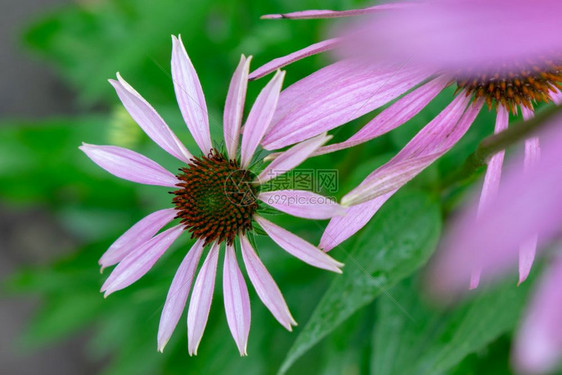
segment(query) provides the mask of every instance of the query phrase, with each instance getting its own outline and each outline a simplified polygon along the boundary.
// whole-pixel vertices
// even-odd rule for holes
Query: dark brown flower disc
[[[252,183],[256,177],[250,171],[241,169],[237,161],[229,159],[217,151],[212,149],[209,155],[193,159],[187,167],[180,169],[181,173],[176,176],[183,182],[178,184],[179,189],[173,192],[175,196],[173,201],[178,212],[177,216],[185,226],[186,230],[192,233],[192,238],[205,239],[205,245],[215,241],[219,243],[226,241],[231,245],[236,236],[250,230],[252,226],[252,218],[258,207],[256,199],[259,189]]]
[[[467,95],[474,95],[475,99],[483,98],[490,109],[493,104],[502,105],[516,114],[517,107],[525,107],[532,110],[536,102],[543,102],[547,103],[551,101],[551,95],[555,89],[562,89],[562,65],[552,62],[544,63],[523,68],[514,67],[508,70],[502,69],[502,72],[485,74],[470,79],[456,78],[458,90],[464,89],[467,90]]]

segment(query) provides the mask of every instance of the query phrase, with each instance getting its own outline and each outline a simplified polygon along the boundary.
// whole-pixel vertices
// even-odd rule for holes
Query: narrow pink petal
[[[118,81],[113,80],[109,80],[115,89],[124,106],[133,119],[153,141],[170,154],[182,161],[188,163],[192,156],[189,152],[151,105],[131,86],[117,73]]]
[[[203,334],[208,319],[215,283],[217,264],[218,259],[219,245],[213,244],[202,267],[201,268],[195,282],[188,310],[187,322],[188,338],[188,351],[190,356],[197,355],[197,350]]]
[[[298,258],[304,262],[313,266],[339,273],[341,272],[342,263],[338,262],[319,249],[308,242],[288,231],[257,215],[253,216],[265,231],[279,246],[292,255]]]
[[[260,184],[262,184],[274,178],[295,168],[302,163],[320,147],[332,138],[324,133],[306,141],[299,143],[286,151],[276,156],[276,158],[261,172],[257,178]]]
[[[268,84],[262,90],[258,96],[247,118],[244,128],[241,150],[241,166],[244,168],[249,165],[256,149],[262,140],[264,136],[270,127],[271,120],[276,109],[285,74],[286,72],[278,71]]]
[[[249,295],[245,281],[237,262],[234,248],[227,244],[226,249],[223,271],[223,290],[226,316],[231,333],[236,343],[241,356],[247,356],[247,345],[251,320],[251,315]]]
[[[427,125],[390,161],[370,174],[359,186],[342,198],[342,204],[347,205],[359,204],[398,189],[418,174],[424,169],[454,146],[470,127],[482,107],[482,102],[469,106],[465,114],[465,109],[470,99],[462,93],[431,122]]]
[[[503,162],[505,151],[500,151],[491,157],[488,163],[488,167],[485,176],[480,198],[478,211],[481,212],[492,200],[496,198],[500,183]],[[507,108],[498,105],[495,128],[495,134],[499,133],[507,129],[509,120],[509,114]],[[476,289],[479,285],[482,269],[479,268],[472,271],[470,281],[469,289]]]
[[[519,278],[518,285],[525,281],[529,274],[534,261],[538,240],[538,235],[533,235],[520,246],[519,253]],[[524,169],[528,171],[538,164],[540,157],[540,144],[538,136],[528,139],[525,143],[525,148]],[[533,112],[523,108],[523,117],[527,120],[534,116]]]
[[[145,242],[151,239],[160,229],[173,220],[177,213],[175,209],[171,208],[157,211],[147,216],[135,224],[115,241],[103,255],[99,261],[99,263],[103,268],[111,266],[121,261],[133,251]]]
[[[97,145],[83,144],[79,148],[93,161],[99,166],[117,177],[142,184],[175,187],[180,182],[175,176],[157,163],[146,157],[133,151],[123,148],[115,146],[101,146]]]
[[[365,8],[341,11],[323,10],[310,10],[281,14],[272,14],[263,16],[260,18],[267,19],[304,19],[327,18],[334,18],[356,16],[375,13],[382,11],[398,9],[404,8],[410,5],[409,3],[405,2],[404,3],[396,2],[397,3],[383,4]]]
[[[101,291],[105,292],[104,297],[108,296],[114,292],[125,288],[135,282],[147,273],[157,261],[179,236],[183,231],[183,225],[178,225],[167,230],[161,233],[144,243],[124,258],[113,271],[102,286]]]
[[[343,60],[328,66],[304,78],[283,91],[280,97],[278,107],[272,122],[271,128],[262,143],[263,147],[269,150],[278,149],[307,139],[342,125],[367,113],[389,102],[413,88],[429,77],[428,73],[412,67],[403,65],[379,65],[350,60]]]
[[[531,238],[522,244],[519,249],[519,278],[518,285],[524,282],[527,278],[529,274],[533,264],[535,258],[538,241],[538,236],[535,235]]]
[[[242,235],[240,239],[241,250],[245,266],[249,277],[258,295],[266,307],[270,310],[273,315],[287,330],[292,331],[292,326],[296,324],[283,297],[281,292],[273,279],[259,258],[246,237]]]
[[[204,248],[204,240],[198,239],[184,258],[177,271],[170,286],[160,319],[157,342],[158,342],[158,351],[162,352],[176,327],[185,307],[194,276]]]
[[[171,65],[172,77],[177,100],[185,122],[189,129],[193,137],[203,153],[206,154],[211,150],[212,146],[209,128],[208,114],[204,95],[196,72],[182,42],[181,37],[177,38],[172,35],[173,47]]]
[[[329,219],[335,216],[340,216],[345,213],[345,209],[336,202],[334,198],[326,197],[309,191],[295,190],[277,190],[279,191],[261,192],[257,198],[270,206],[278,210],[297,217],[320,220],[325,219]]]
[[[478,270],[473,270],[473,272],[471,274],[469,286],[469,290],[473,290],[477,288],[480,282],[481,275],[482,271],[481,269],[476,269]]]
[[[347,140],[343,142],[322,147],[312,155],[320,155],[352,147],[368,141],[380,136],[390,131],[407,122],[429,104],[447,85],[450,80],[446,77],[440,77],[425,84],[404,96],[379,114],[359,131]]]
[[[350,206],[360,204],[391,192],[394,192],[400,188],[412,179],[442,155],[442,153],[436,153],[432,154],[420,156],[411,159],[392,161],[385,165],[375,172],[376,174],[367,179],[356,188],[342,198],[341,202],[343,206]]]
[[[339,38],[328,39],[314,44],[285,56],[273,60],[255,70],[249,75],[249,79],[252,80],[260,78],[294,62],[313,55],[331,50],[335,48],[340,40]]]
[[[224,112],[224,138],[229,158],[233,161],[236,157],[237,151],[246,95],[250,63],[252,59],[251,56],[247,58],[242,54],[239,64],[234,73],[231,80],[226,100]]]
[[[560,105],[562,104],[562,93],[559,89],[555,88],[553,92],[550,95],[552,99],[555,104]]]
[[[377,179],[387,173],[387,169],[394,173],[396,178],[403,184],[406,180],[394,166],[410,160],[423,162],[422,166],[448,151],[461,138],[471,125],[483,105],[481,101],[472,105],[464,112],[469,100],[464,93],[460,93],[447,108],[440,113],[434,120],[427,125],[389,162],[371,173],[356,189],[372,199],[364,201],[361,195],[354,198],[356,202],[363,202],[349,208],[346,214],[342,217],[333,217],[324,233],[319,246],[327,252],[361,229],[375,214],[378,210],[397,190],[390,191],[386,188],[377,190],[377,187],[382,187]],[[405,171],[404,176],[413,177],[409,171]],[[402,185],[398,184],[394,185],[398,187]],[[370,185],[374,189],[369,189]],[[350,194],[354,194],[353,190]]]
[[[326,252],[331,250],[356,233],[367,224],[380,208],[395,192],[391,192],[367,202],[347,208],[345,216],[337,216],[332,218],[324,232],[320,241],[319,247]]]
[[[485,176],[479,203],[479,212],[492,200],[496,198],[500,183],[503,162],[505,151],[501,151],[490,158]],[[509,120],[509,114],[507,109],[502,106],[498,106],[495,128],[495,134],[499,133],[507,129]]]
[[[514,348],[515,365],[521,372],[531,374],[546,373],[555,369],[562,356],[562,323],[560,319],[562,315],[562,293],[560,293],[560,285],[562,285],[562,260],[559,258],[555,260],[542,278],[537,291],[534,295],[530,306],[518,335]]]

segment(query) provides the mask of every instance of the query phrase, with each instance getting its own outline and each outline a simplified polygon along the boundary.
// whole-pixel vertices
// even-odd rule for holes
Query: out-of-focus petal
[[[520,330],[514,348],[515,365],[522,372],[535,374],[548,372],[554,370],[562,356],[562,322],[560,318],[562,314],[562,293],[560,293],[560,285],[562,285],[562,259],[558,258],[553,263],[551,267],[542,278],[538,290],[533,297],[531,305]]]
[[[257,181],[262,184],[287,172],[295,168],[307,159],[315,151],[332,138],[324,133],[300,143],[292,147],[286,151],[276,156],[276,158],[261,172],[257,178]]]
[[[234,73],[231,80],[225,104],[224,115],[224,139],[229,158],[233,161],[236,157],[243,114],[247,88],[249,69],[252,58],[251,55],[247,58],[242,54],[239,64]]]
[[[554,236],[560,233],[562,226],[562,169],[560,165],[562,158],[562,133],[558,123],[553,129],[541,135],[544,145],[541,159],[536,166],[524,172],[520,165],[513,165],[508,171],[499,190],[497,199],[492,202],[476,217],[475,207],[472,206],[461,215],[451,228],[442,245],[442,249],[431,271],[433,288],[443,293],[462,291],[468,280],[471,270],[481,268],[491,275],[500,274],[514,266],[519,254],[518,248],[521,244],[537,235],[541,241],[548,241]]]
[[[240,239],[241,250],[245,266],[249,277],[258,295],[266,307],[270,310],[273,315],[287,330],[292,331],[292,326],[296,324],[289,310],[280,290],[254,250],[246,237],[243,234]]]
[[[278,71],[268,84],[262,90],[258,96],[249,114],[244,127],[241,149],[241,164],[242,168],[248,167],[256,149],[262,140],[264,136],[270,127],[273,116],[276,109],[285,74],[283,71]]]
[[[151,239],[160,229],[173,220],[177,213],[175,209],[171,208],[157,211],[147,216],[135,224],[115,241],[103,255],[99,261],[102,268],[108,267],[118,263],[133,251],[145,242]]]
[[[274,59],[254,71],[249,75],[249,79],[252,80],[260,78],[294,62],[313,55],[334,49],[337,46],[340,39],[336,38],[323,41],[314,44],[285,56]]]
[[[142,184],[175,187],[180,182],[175,176],[157,163],[146,157],[133,151],[123,148],[115,146],[106,146],[83,144],[79,148],[93,161],[99,166],[117,177]]]
[[[189,355],[197,355],[197,350],[203,334],[208,319],[215,283],[219,246],[215,242],[212,246],[203,265],[200,270],[195,282],[188,310],[187,324],[188,338],[188,351]]]
[[[411,5],[411,3],[403,2],[395,2],[397,3],[383,4],[365,8],[341,11],[325,10],[309,10],[280,14],[271,14],[262,16],[263,19],[304,19],[327,18],[335,18],[357,16],[375,13],[388,10],[401,9]]]
[[[275,150],[307,139],[346,123],[376,109],[408,91],[429,77],[428,73],[404,64],[396,65],[380,65],[350,60],[342,60],[326,67],[310,75],[290,86],[281,93],[277,110],[273,119],[270,131],[263,139],[262,146],[269,150]]]
[[[444,69],[448,71],[469,70],[473,72],[495,70],[505,65],[509,70],[510,64],[526,64],[538,56],[542,59],[557,58],[562,46],[562,26],[558,16],[562,11],[562,3],[555,0],[547,0],[535,2],[526,0],[459,0],[455,1],[438,0],[434,1],[417,2],[415,6],[405,7],[400,10],[373,15],[369,20],[352,27],[348,32],[348,39],[344,45],[349,46],[349,52],[365,56],[371,61],[409,61],[436,69]]]
[[[345,214],[345,209],[332,199],[309,191],[295,190],[277,190],[279,191],[261,192],[257,198],[270,206],[278,210],[297,217],[320,220],[325,219],[329,219],[335,216],[339,216]]]
[[[166,300],[161,315],[158,333],[158,351],[163,352],[164,348],[169,340],[184,310],[195,273],[200,260],[201,255],[204,248],[204,240],[198,239],[188,252],[178,269],[174,277],[168,292]]]
[[[480,197],[478,211],[481,212],[487,204],[496,198],[500,183],[502,169],[505,151],[500,151],[490,158],[486,172]],[[497,110],[495,129],[496,134],[501,132],[507,129],[509,121],[509,114],[507,109],[500,105]],[[482,270],[481,269],[477,269],[472,272],[469,289],[474,289],[478,287]]]
[[[440,77],[429,82],[409,93],[397,101],[379,114],[372,120],[364,126],[355,134],[346,141],[322,147],[313,154],[314,156],[325,154],[355,146],[373,139],[382,135],[390,131],[407,122],[424,108],[445,88],[449,81],[447,77]]]
[[[212,146],[209,128],[208,114],[204,95],[196,72],[182,42],[181,37],[172,36],[173,46],[171,65],[172,76],[176,97],[185,122],[189,129],[194,139],[204,154],[210,152]]]
[[[106,280],[101,289],[105,298],[114,292],[125,288],[135,282],[147,273],[157,261],[179,236],[183,230],[183,225],[178,225],[167,230],[159,234],[143,244],[132,252],[121,261]]]
[[[188,163],[192,156],[189,152],[151,105],[131,86],[117,73],[118,81],[113,80],[109,80],[115,89],[124,106],[133,119],[153,141],[170,154],[182,161]]]
[[[247,356],[247,344],[250,327],[251,318],[251,314],[249,296],[246,284],[237,262],[235,252],[233,246],[227,245],[226,248],[223,271],[223,290],[226,316],[231,333],[236,343],[241,356]]]
[[[395,193],[391,192],[369,201],[347,208],[346,213],[342,216],[333,217],[330,221],[322,236],[319,247],[326,252],[331,250],[356,233],[367,224],[384,203]]]
[[[288,231],[255,214],[254,218],[271,238],[282,248],[289,253],[306,263],[316,267],[339,273],[341,273],[341,268],[343,264],[335,260],[319,249],[308,242]]]

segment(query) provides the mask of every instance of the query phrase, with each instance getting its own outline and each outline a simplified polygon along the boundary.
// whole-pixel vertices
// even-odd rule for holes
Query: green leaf
[[[386,294],[387,298],[392,298],[386,290],[399,281],[412,273],[425,263],[435,248],[440,234],[441,222],[438,204],[428,196],[420,193],[402,194],[389,202],[363,230],[346,260],[343,275],[336,277],[292,347],[281,368],[281,372],[285,372],[296,360],[360,308],[368,304],[381,294]]]
[[[488,290],[478,289],[472,299],[450,311],[438,311],[420,298],[420,292],[412,282],[403,283],[391,291],[401,305],[400,309],[389,300],[382,300],[378,307],[378,320],[374,329],[373,353],[371,373],[379,375],[417,374],[440,374],[448,372],[468,355],[484,348],[503,334],[512,329],[518,320],[531,283],[527,282],[520,287],[516,287],[511,280],[504,284]],[[410,316],[404,314],[402,309],[406,310]]]

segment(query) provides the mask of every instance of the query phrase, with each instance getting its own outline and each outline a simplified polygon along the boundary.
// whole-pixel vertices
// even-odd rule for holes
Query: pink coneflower
[[[170,287],[162,313],[158,335],[158,350],[163,351],[183,312],[196,274],[187,315],[188,349],[190,355],[196,354],[208,317],[211,304],[220,249],[224,243],[223,292],[226,315],[230,330],[241,355],[245,355],[250,326],[250,307],[248,291],[237,260],[237,253],[240,252],[249,277],[259,297],[277,320],[290,331],[295,323],[279,289],[254,250],[251,239],[255,226],[259,225],[281,248],[310,265],[339,273],[342,265],[308,242],[264,218],[260,213],[265,204],[283,212],[299,217],[315,219],[326,219],[342,212],[340,206],[312,192],[295,190],[261,191],[262,186],[277,174],[290,170],[298,165],[330,138],[323,134],[291,147],[261,171],[255,171],[251,164],[258,146],[266,134],[277,103],[284,76],[284,72],[278,72],[259,94],[241,131],[250,59],[243,56],[231,80],[224,111],[224,137],[226,152],[219,151],[211,142],[205,99],[197,75],[180,39],[173,37],[173,49],[171,62],[173,82],[179,107],[190,132],[201,150],[201,157],[192,155],[148,102],[144,99],[118,74],[116,80],[110,80],[123,104],[131,116],[152,140],[183,164],[176,176],[154,161],[133,151],[115,146],[84,145],[80,147],[96,164],[118,177],[142,184],[162,186],[173,189],[172,207],[152,213],[137,223],[114,242],[100,260],[102,268],[118,264],[101,288],[105,296],[131,285],[145,274],[185,230],[196,240],[179,267]],[[180,222],[169,229],[160,230],[176,218]],[[197,274],[200,259],[206,250],[206,258]],[[314,203],[301,205],[292,202]]]
[[[552,261],[535,294],[519,331],[513,353],[515,365],[525,372],[545,372],[557,365],[562,356],[562,295],[560,288],[562,281],[562,261],[560,243],[562,232],[562,152],[562,118],[558,118],[553,126],[559,127],[541,135],[544,141],[542,158],[533,167],[523,170],[518,164],[507,169],[504,184],[500,187],[496,198],[481,210],[476,201],[461,214],[444,239],[441,250],[429,272],[432,289],[442,293],[459,292],[466,288],[466,284],[475,268],[482,268],[489,276],[496,276],[513,268],[519,256],[518,246],[529,238],[538,235],[542,251],[549,242],[554,244],[553,248],[559,251],[552,253]]]
[[[500,132],[508,127],[510,111],[527,119],[533,116],[535,105],[540,102],[562,102],[562,63],[556,59],[562,47],[562,30],[547,32],[547,25],[561,25],[556,18],[562,10],[562,3],[551,1],[530,2],[521,0],[432,1],[386,4],[353,11],[309,11],[267,16],[265,18],[319,18],[367,15],[371,17],[336,38],[324,41],[268,63],[251,74],[250,78],[257,78],[287,64],[312,54],[338,48],[345,54],[353,54],[306,77],[282,92],[271,130],[262,142],[266,149],[277,148],[305,139],[319,132],[329,131],[386,104],[393,103],[346,141],[321,147],[314,155],[337,151],[363,143],[388,132],[405,123],[417,114],[445,88],[452,85],[458,88],[450,104],[415,136],[393,159],[370,174],[359,186],[343,197],[342,204],[349,207],[345,216],[332,219],[320,243],[321,249],[330,250],[362,228],[395,192],[454,146],[468,130],[484,104],[497,112],[495,131]],[[495,195],[499,185],[504,153],[500,152],[490,159],[481,196],[481,205],[485,206]],[[532,236],[521,244],[520,283],[527,277],[535,253],[536,237]],[[540,156],[539,138],[527,139],[525,164],[529,168]],[[478,286],[479,271],[475,269],[471,286]]]

